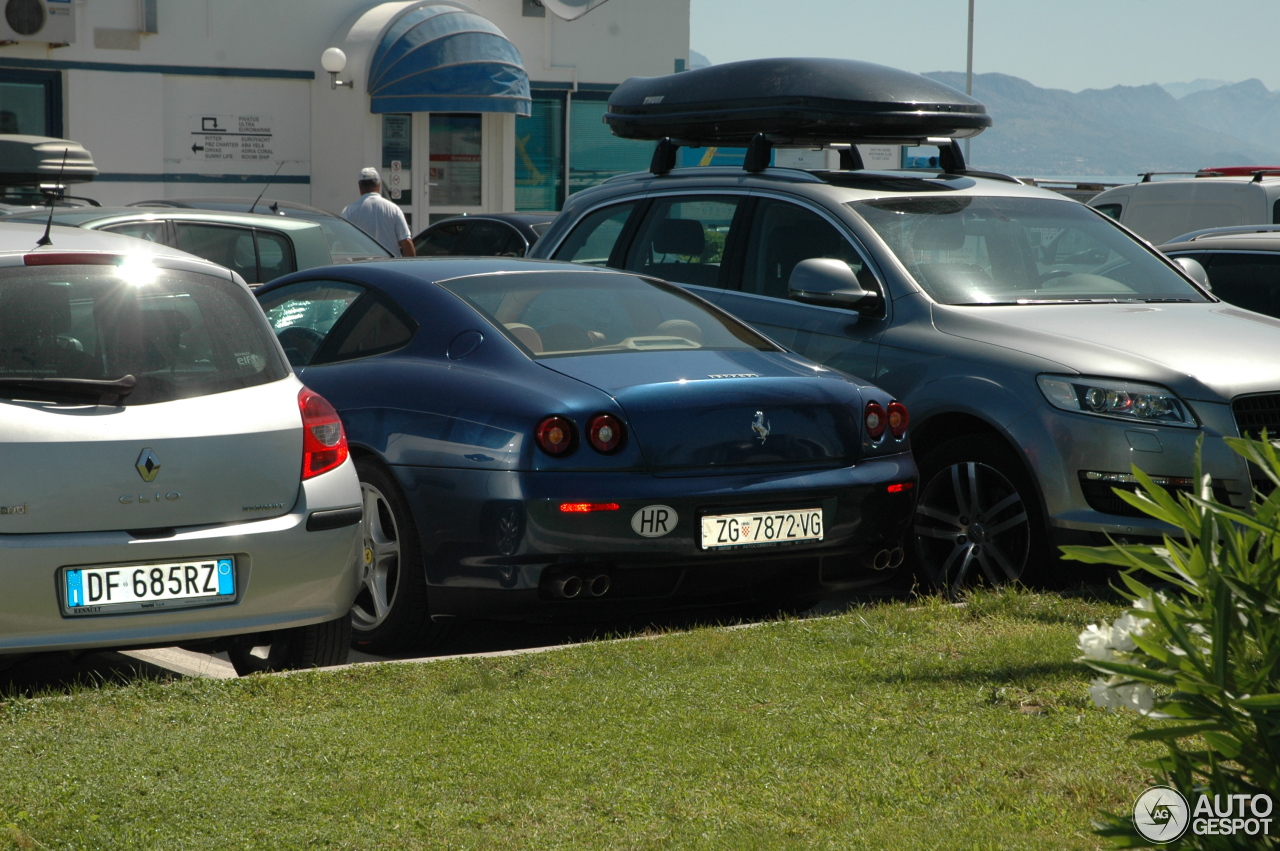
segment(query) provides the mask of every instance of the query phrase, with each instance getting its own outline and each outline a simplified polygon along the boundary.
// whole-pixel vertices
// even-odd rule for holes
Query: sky
[[[1236,82],[1257,77],[1271,90],[1280,90],[1280,0],[975,0],[973,73],[997,72],[1019,77],[1039,87],[1072,90],[1189,82],[1200,78]],[[968,0],[691,0],[690,48],[717,64],[748,58],[798,56],[858,59],[918,72],[966,71]]]

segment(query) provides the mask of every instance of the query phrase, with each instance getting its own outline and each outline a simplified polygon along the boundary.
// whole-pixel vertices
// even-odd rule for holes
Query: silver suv
[[[344,662],[350,640],[349,610],[357,589],[354,557],[362,512],[360,491],[339,418],[327,402],[297,381],[247,286],[234,273],[199,258],[129,237],[34,225],[0,224],[0,666],[23,654],[64,650],[179,645],[228,651],[238,672]],[[43,234],[53,245],[36,248]]]
[[[1169,489],[1191,489],[1196,445],[1204,436],[1204,468],[1219,495],[1240,506],[1252,495],[1250,469],[1216,437],[1280,430],[1280,322],[1223,304],[1168,260],[1102,214],[1061,196],[1002,177],[967,171],[954,143],[944,149],[946,169],[936,173],[764,168],[757,138],[743,168],[671,168],[661,142],[652,172],[621,176],[572,196],[532,256],[627,269],[680,283],[800,354],[873,381],[905,402],[912,414],[911,438],[922,476],[915,522],[914,558],[930,579],[953,589],[979,578],[998,584],[1053,564],[1051,545],[1098,542],[1102,535],[1153,536],[1165,529],[1115,496],[1113,488],[1132,489],[1134,464]],[[636,102],[671,103],[676,82],[665,92],[641,87]],[[737,80],[751,80],[750,69],[737,69]]]

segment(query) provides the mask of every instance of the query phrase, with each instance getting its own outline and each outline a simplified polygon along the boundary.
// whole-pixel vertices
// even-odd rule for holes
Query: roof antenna
[[[275,176],[277,176],[284,164],[290,160],[281,160],[281,161],[276,170],[266,183],[263,189],[251,205],[247,212],[252,213],[270,185]]]
[[[55,196],[50,192],[49,199],[49,215],[47,220],[45,232],[37,243],[35,247],[42,247],[52,244],[50,233],[55,206]],[[62,186],[62,178],[69,150],[69,148],[64,148],[64,153],[58,176],[58,186]]]

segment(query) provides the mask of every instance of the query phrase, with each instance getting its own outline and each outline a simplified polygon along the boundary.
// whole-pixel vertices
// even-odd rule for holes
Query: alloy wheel
[[[983,580],[994,586],[1019,580],[1025,570],[1031,549],[1031,529],[1027,506],[1015,485],[997,468],[981,462],[963,461],[946,466],[930,479],[922,490],[916,510],[914,530],[920,564],[930,579],[954,597],[965,587]]]
[[[392,611],[399,583],[401,555],[400,536],[392,509],[385,495],[376,487],[366,482],[361,482],[363,504],[362,533],[362,547],[360,563],[361,588],[351,609],[352,623],[356,630],[367,632],[380,626]]]

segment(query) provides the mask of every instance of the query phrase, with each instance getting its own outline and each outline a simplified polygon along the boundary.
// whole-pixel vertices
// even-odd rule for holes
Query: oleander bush
[[[1132,604],[1117,621],[1089,627],[1080,635],[1081,661],[1100,674],[1089,690],[1098,706],[1135,711],[1151,719],[1150,726],[1130,739],[1161,741],[1168,752],[1147,763],[1153,782],[1178,788],[1193,808],[1200,795],[1269,795],[1273,801],[1280,790],[1280,455],[1264,433],[1262,440],[1227,438],[1228,444],[1265,474],[1275,488],[1244,510],[1215,501],[1197,452],[1195,481],[1199,492],[1171,494],[1134,467],[1140,486],[1135,494],[1116,490],[1126,502],[1176,528],[1158,545],[1117,544],[1106,547],[1063,547],[1066,559],[1121,566],[1121,592]],[[1201,835],[1190,829],[1166,848],[1280,848],[1280,829],[1273,818],[1269,835]],[[1148,846],[1127,813],[1102,815],[1094,829],[1120,847]]]

